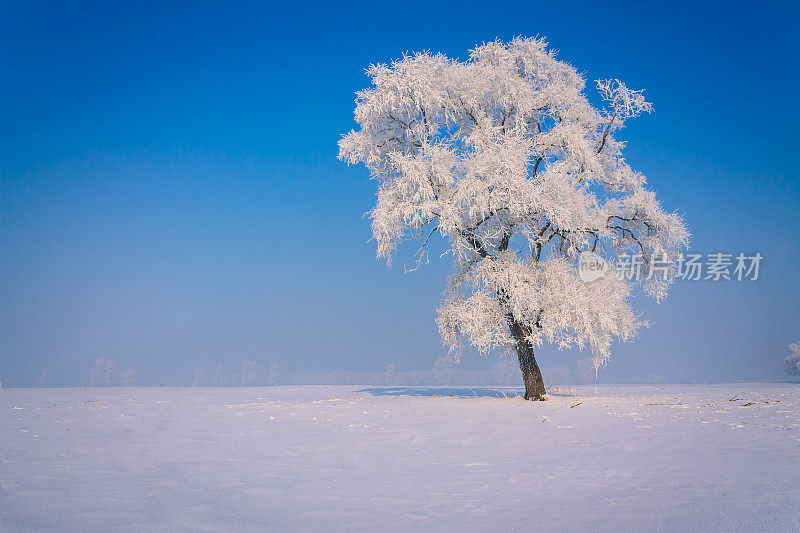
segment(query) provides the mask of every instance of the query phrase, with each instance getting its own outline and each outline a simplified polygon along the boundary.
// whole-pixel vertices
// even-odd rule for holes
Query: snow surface
[[[739,384],[711,386],[602,386],[556,391],[546,403],[524,402],[513,388],[456,388],[324,386],[249,388],[142,388],[0,389],[0,530],[208,530],[535,530],[793,530],[800,528],[800,386],[793,384]]]

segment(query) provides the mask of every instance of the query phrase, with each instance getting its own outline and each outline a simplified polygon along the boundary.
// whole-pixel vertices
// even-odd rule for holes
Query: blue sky
[[[645,88],[656,113],[634,121],[622,132],[631,166],[645,173],[666,207],[683,214],[693,234],[693,251],[760,252],[764,257],[760,281],[747,283],[680,282],[664,304],[641,300],[641,311],[654,323],[634,344],[618,346],[600,381],[635,381],[654,373],[669,381],[777,380],[788,343],[800,340],[800,180],[796,169],[800,8],[795,2],[756,4],[678,2],[656,8],[643,3],[527,3],[323,3],[295,6],[222,2],[86,3],[2,2],[0,6],[0,179],[0,381],[7,386],[34,385],[45,370],[55,385],[84,384],[95,357],[104,356],[136,369],[141,383],[174,384],[177,376],[202,367],[210,374],[220,361],[233,373],[244,358],[279,362],[285,372],[381,369],[393,361],[399,370],[427,368],[444,353],[433,319],[450,265],[436,261],[416,273],[403,274],[403,253],[391,270],[375,257],[366,213],[374,202],[375,186],[363,167],[348,167],[336,160],[336,140],[353,126],[354,92],[368,85],[363,68],[409,51],[430,50],[459,58],[480,41],[541,34],[589,79],[618,77],[634,88]],[[544,349],[537,356],[544,367],[571,366],[589,354]],[[471,368],[491,365],[470,351],[462,364]]]

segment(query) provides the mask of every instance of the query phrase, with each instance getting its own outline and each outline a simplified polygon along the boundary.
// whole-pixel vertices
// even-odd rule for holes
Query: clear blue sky
[[[635,344],[619,346],[601,381],[631,381],[653,373],[672,381],[777,380],[788,343],[800,340],[800,190],[797,166],[800,8],[797,3],[671,2],[655,9],[648,4],[528,2],[322,3],[292,6],[234,2],[2,2],[0,9],[0,179],[0,378],[5,386],[34,385],[46,369],[55,385],[84,384],[95,357],[104,356],[136,369],[140,383],[173,384],[177,376],[201,367],[210,373],[220,361],[233,372],[243,359],[278,360],[285,371],[379,370],[393,361],[400,370],[427,368],[444,353],[433,319],[450,264],[436,261],[414,274],[403,274],[403,254],[391,270],[375,258],[368,220],[362,217],[374,202],[375,186],[362,167],[347,167],[335,159],[338,136],[353,127],[354,92],[366,86],[365,66],[424,49],[459,57],[482,40],[544,34],[561,57],[585,72],[588,79],[619,77],[635,88],[645,88],[656,113],[632,122],[623,133],[631,166],[645,173],[667,208],[682,212],[694,236],[692,250],[763,253],[762,278],[754,283],[680,283],[663,305],[644,300],[641,310],[654,323]],[[571,366],[589,354],[545,349],[538,354],[543,367]],[[491,364],[468,352],[463,364],[472,368]]]

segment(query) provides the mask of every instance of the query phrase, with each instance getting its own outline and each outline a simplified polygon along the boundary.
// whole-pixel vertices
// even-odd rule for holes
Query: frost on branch
[[[643,113],[650,113],[653,109],[652,104],[645,100],[643,90],[631,90],[620,80],[615,79],[613,80],[597,80],[596,84],[598,91],[604,100],[610,104],[614,114],[621,120],[638,116]]]
[[[367,71],[373,86],[357,94],[355,117],[359,127],[345,135],[339,143],[339,158],[352,164],[364,163],[378,183],[377,203],[370,214],[379,256],[389,261],[396,247],[407,238],[420,240],[418,263],[425,262],[428,240],[436,234],[444,238],[456,267],[437,319],[445,343],[456,349],[464,339],[485,352],[526,342],[536,347],[547,341],[561,347],[590,347],[598,367],[608,359],[612,341],[632,339],[639,323],[628,299],[634,281],[607,277],[587,284],[576,278],[575,257],[582,251],[592,251],[613,262],[623,254],[641,254],[646,268],[655,261],[673,262],[690,237],[680,217],[663,209],[642,174],[630,168],[622,154],[624,143],[614,137],[627,120],[652,111],[642,91],[630,90],[619,79],[596,82],[602,107],[594,107],[584,92],[586,81],[571,65],[558,60],[543,39],[518,38],[508,43],[496,41],[477,46],[463,62],[438,54],[422,53],[405,56],[389,65],[373,65]],[[666,275],[643,280],[645,292],[659,300],[665,297],[675,270],[666,269]]]

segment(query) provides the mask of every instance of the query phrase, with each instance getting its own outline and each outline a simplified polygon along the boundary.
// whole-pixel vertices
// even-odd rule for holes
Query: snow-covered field
[[[599,386],[557,391],[544,403],[523,402],[515,389],[324,386],[249,388],[0,389],[0,530],[98,530],[118,528],[138,530],[573,530],[798,530],[800,526],[800,386],[787,384],[738,384],[711,386]]]

